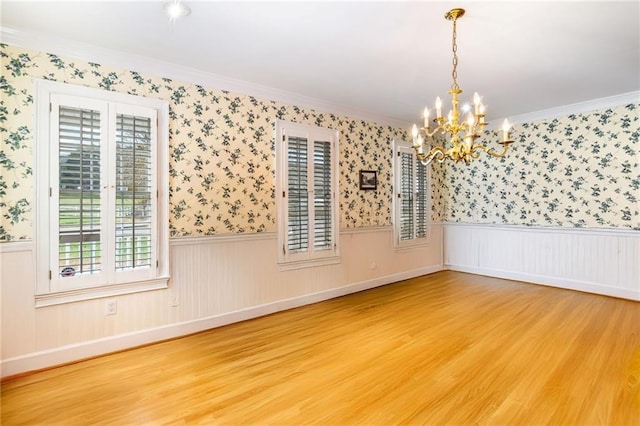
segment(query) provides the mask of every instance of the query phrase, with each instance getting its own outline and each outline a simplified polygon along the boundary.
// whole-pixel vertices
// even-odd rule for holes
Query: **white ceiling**
[[[165,15],[162,2],[51,1],[43,2],[2,0],[1,5],[1,23],[4,30],[37,34],[43,41],[57,39],[86,43],[97,47],[140,56],[253,83],[255,87],[266,87],[401,122],[418,121],[423,108],[438,96],[448,99],[447,91],[451,84],[451,23],[443,18],[444,13],[454,7],[464,7],[468,12],[458,23],[459,82],[466,98],[478,90],[488,106],[487,119],[507,117],[640,90],[640,1],[528,2],[451,1],[305,2],[224,2],[184,1],[192,10],[191,15],[171,24]]]

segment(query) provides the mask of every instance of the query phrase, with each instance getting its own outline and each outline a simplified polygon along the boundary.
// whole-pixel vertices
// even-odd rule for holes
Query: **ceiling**
[[[451,84],[451,23],[443,18],[444,13],[454,7],[463,7],[468,11],[458,23],[458,77],[465,101],[477,90],[485,98],[488,119],[508,117],[640,90],[640,2],[585,1],[579,2],[401,1],[281,2],[211,2],[183,0],[192,10],[191,15],[171,23],[165,15],[163,2],[50,1],[42,2],[2,0],[1,5],[1,22],[3,29],[36,34],[44,40],[53,39],[80,42],[100,48],[121,52],[252,83],[253,87],[272,88],[281,93],[292,94],[399,122],[418,121],[425,104],[433,105],[436,95],[448,99],[447,91]]]

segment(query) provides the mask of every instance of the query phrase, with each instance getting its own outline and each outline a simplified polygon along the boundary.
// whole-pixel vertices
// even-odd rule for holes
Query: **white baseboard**
[[[640,291],[635,291],[627,289],[612,287],[590,282],[540,275],[484,268],[453,265],[445,265],[445,269],[456,271],[512,280],[521,281],[528,283],[579,291],[632,300],[636,301],[640,301]]]
[[[51,367],[93,357],[187,335],[206,330],[314,303],[420,276],[443,270],[443,265],[434,265],[351,284],[341,287],[273,302],[236,311],[185,322],[89,341],[7,359],[3,360],[0,364],[1,377],[5,378],[22,373]]]

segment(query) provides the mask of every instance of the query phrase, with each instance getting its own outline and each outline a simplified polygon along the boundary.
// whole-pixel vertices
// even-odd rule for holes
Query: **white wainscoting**
[[[277,265],[277,240],[275,234],[260,234],[208,237],[178,238],[171,241],[171,278],[168,289],[111,297],[117,299],[117,315],[105,316],[105,298],[37,308],[34,303],[33,244],[29,242],[0,244],[1,268],[0,274],[2,350],[1,375],[5,377],[188,334],[335,297],[438,271],[443,268],[443,230],[441,224],[434,224],[429,245],[411,250],[395,251],[391,226],[354,230],[342,230],[340,238],[342,258],[339,264],[281,272]]]
[[[640,301],[640,231],[628,230],[531,227],[454,223],[445,223],[445,267],[454,270],[523,281]]]

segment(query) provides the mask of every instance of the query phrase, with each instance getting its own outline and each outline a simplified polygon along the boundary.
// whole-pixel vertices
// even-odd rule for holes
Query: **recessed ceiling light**
[[[165,12],[169,18],[171,22],[172,22],[179,18],[187,16],[191,13],[191,9],[187,6],[183,4],[180,0],[173,0],[165,3]]]

